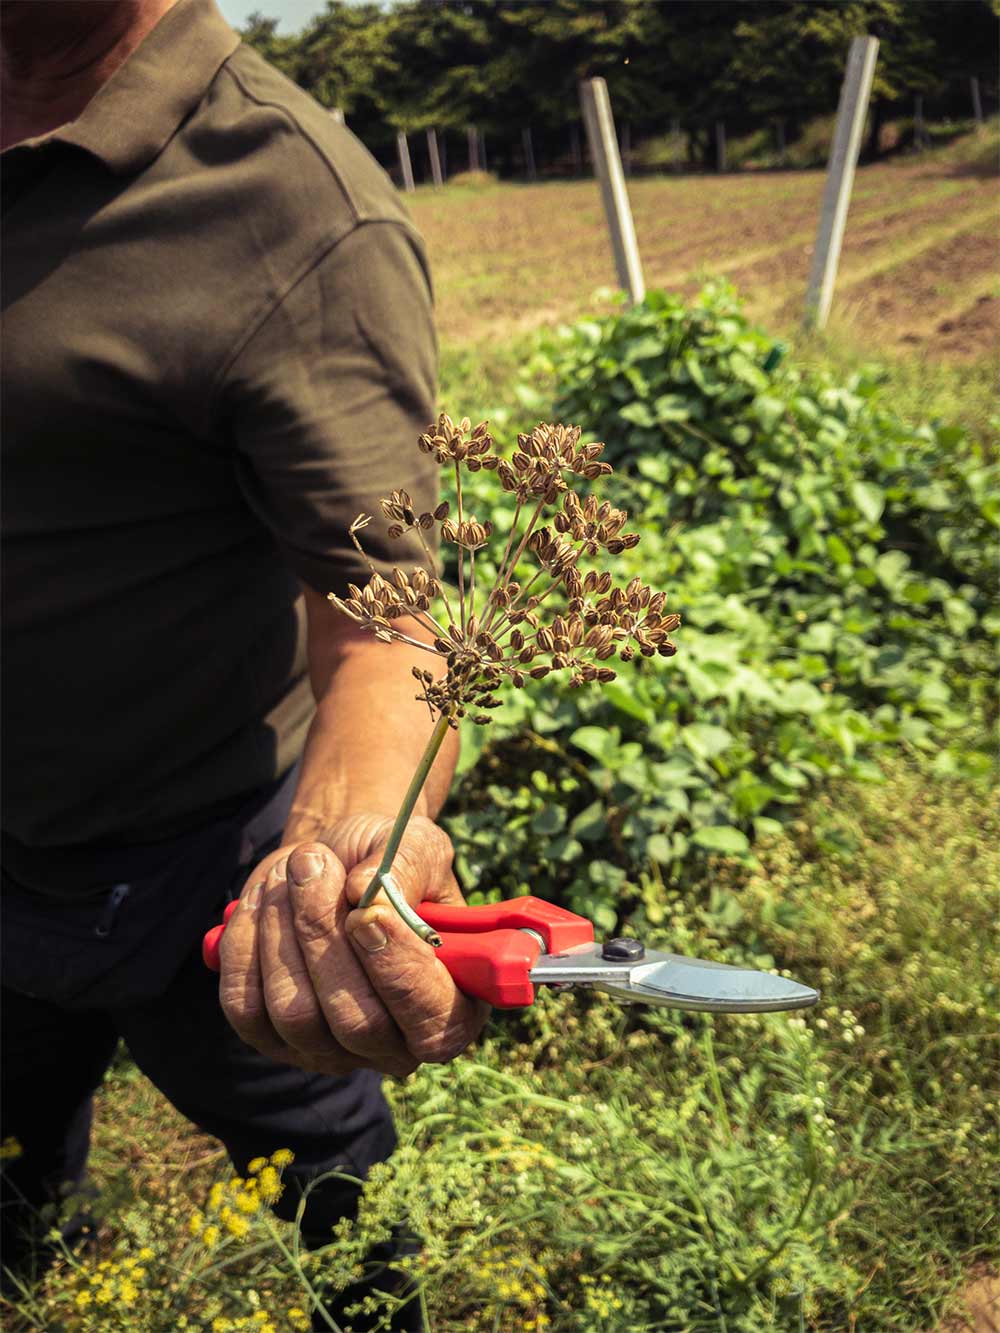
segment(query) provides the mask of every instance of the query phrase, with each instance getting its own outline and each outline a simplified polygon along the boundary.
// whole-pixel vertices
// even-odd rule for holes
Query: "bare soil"
[[[961,1312],[945,1320],[937,1329],[937,1333],[1000,1333],[1000,1278],[995,1275],[984,1275],[970,1284],[959,1298],[958,1308],[965,1307]]]
[[[1000,199],[997,175],[946,153],[858,170],[829,329],[863,337],[879,352],[919,351],[947,360],[978,360],[998,350],[997,246]],[[594,297],[595,290],[617,285],[598,189],[592,180],[528,185],[489,185],[479,188],[420,189],[409,201],[416,221],[427,240],[434,269],[441,336],[450,341],[497,339],[611,305]],[[666,176],[632,180],[629,189],[647,284],[690,293],[707,274],[725,274],[744,294],[751,315],[780,331],[794,328],[800,321],[824,178],[819,171],[696,176]]]

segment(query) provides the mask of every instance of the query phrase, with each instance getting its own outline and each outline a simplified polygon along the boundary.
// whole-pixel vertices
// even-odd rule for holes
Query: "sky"
[[[278,32],[287,34],[301,31],[311,17],[325,9],[324,0],[215,0],[228,23],[234,27],[241,27],[251,13],[258,11],[268,18],[279,18]]]

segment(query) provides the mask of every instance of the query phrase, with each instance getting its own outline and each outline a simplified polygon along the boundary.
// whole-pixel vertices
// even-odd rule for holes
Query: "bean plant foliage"
[[[610,501],[628,510],[643,536],[640,550],[621,553],[619,576],[639,575],[665,589],[684,619],[671,669],[643,659],[598,695],[565,690],[550,679],[509,699],[482,755],[466,752],[464,786],[449,824],[466,890],[496,897],[527,891],[558,897],[610,930],[642,899],[649,920],[661,919],[661,884],[686,879],[714,853],[751,858],[754,839],[777,833],[810,788],[833,777],[877,779],[876,754],[887,745],[926,752],[940,774],[987,770],[986,717],[1000,616],[991,608],[1000,507],[997,467],[962,429],[940,421],[911,427],[882,402],[878,371],[856,374],[845,383],[798,365],[772,338],[748,324],[730,287],[713,283],[690,306],[662,292],[605,319],[584,320],[545,339],[520,396],[528,409],[543,406],[603,441],[616,473],[604,483]],[[491,493],[491,519],[502,530],[511,516]]]

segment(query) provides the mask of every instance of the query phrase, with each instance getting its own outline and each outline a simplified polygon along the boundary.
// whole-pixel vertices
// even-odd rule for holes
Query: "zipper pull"
[[[114,886],[110,891],[104,910],[98,923],[94,929],[94,934],[100,938],[107,938],[112,932],[116,916],[122,904],[130,893],[130,885],[126,883],[121,883]]]

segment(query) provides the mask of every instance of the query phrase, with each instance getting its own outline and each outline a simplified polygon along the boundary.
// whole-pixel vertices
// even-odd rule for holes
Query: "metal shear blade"
[[[529,973],[533,983],[562,986],[581,985],[607,992],[619,1000],[710,1012],[772,1012],[809,1007],[818,1002],[820,992],[785,977],[755,970],[662,952],[647,947],[641,960],[610,960],[601,956],[601,944],[582,945],[557,955],[543,955]]]

